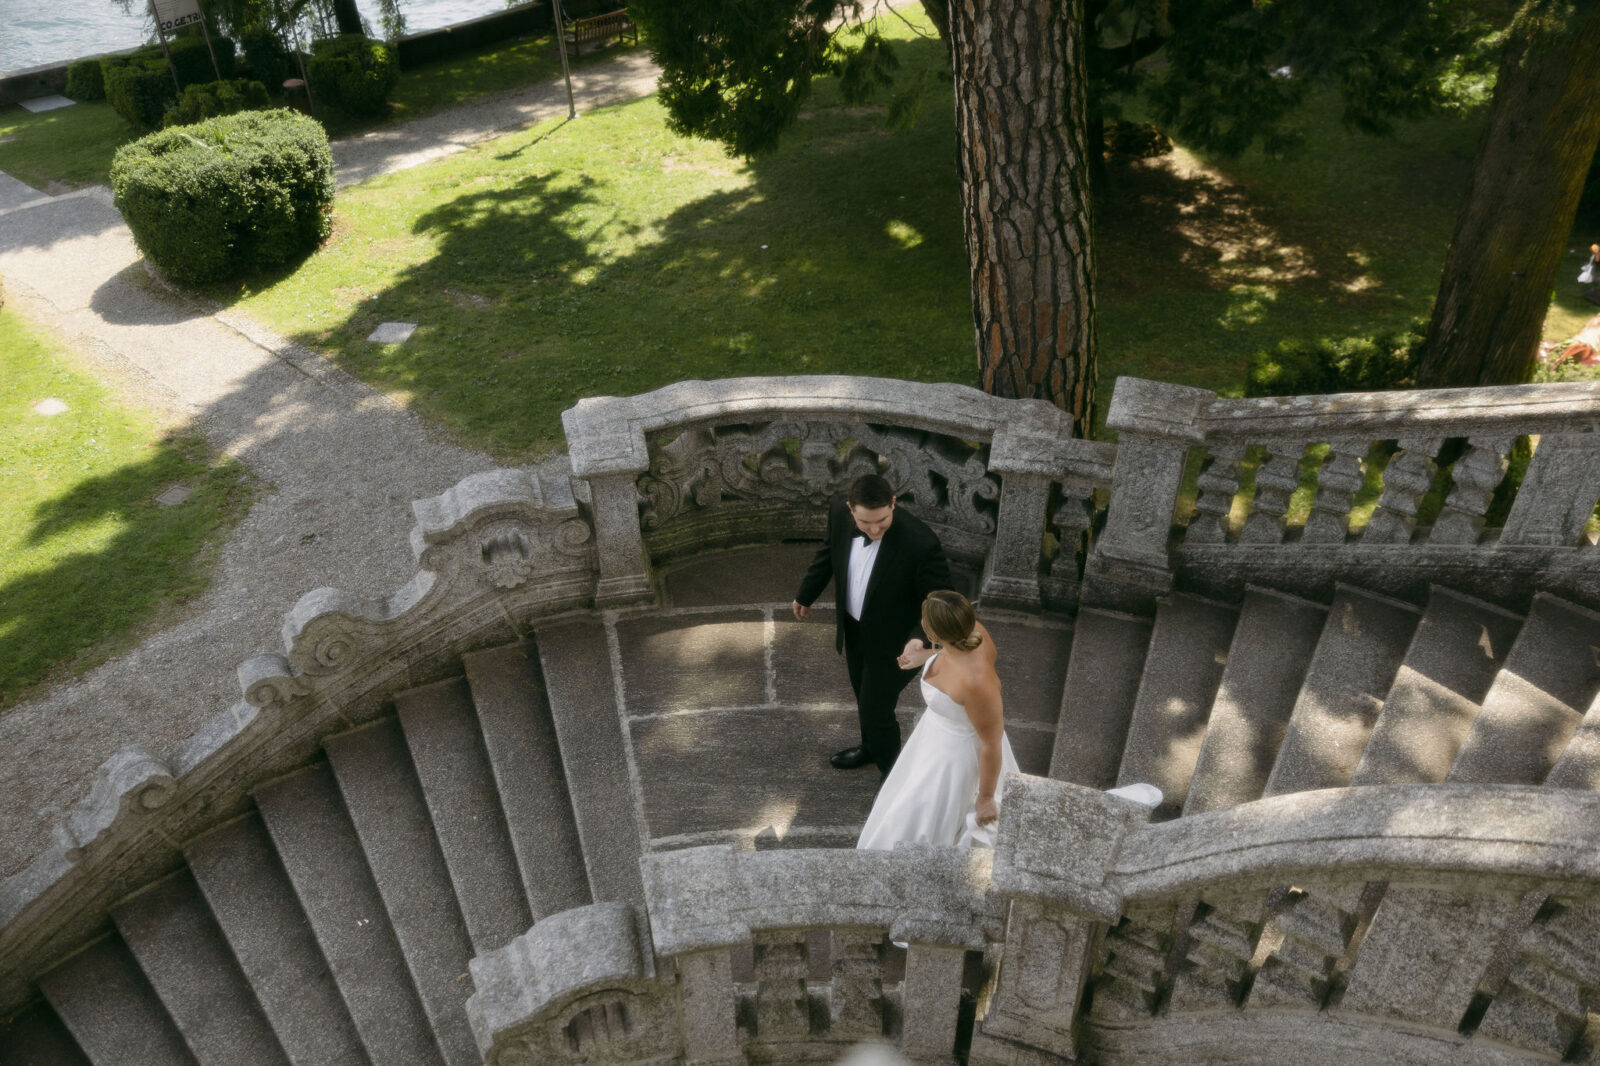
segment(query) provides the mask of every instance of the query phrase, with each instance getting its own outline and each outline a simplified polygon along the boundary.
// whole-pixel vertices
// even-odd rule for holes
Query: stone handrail
[[[594,505],[601,571],[600,606],[639,602],[652,598],[654,564],[694,550],[821,533],[826,501],[862,473],[883,472],[909,507],[938,531],[952,559],[986,565],[981,594],[988,604],[1034,608],[1045,594],[1069,601],[1076,590],[1076,564],[1050,569],[1040,554],[1052,484],[1079,505],[1061,511],[1085,530],[1093,514],[1080,514],[1094,489],[1109,485],[1112,448],[1074,439],[1064,413],[1043,401],[999,399],[965,386],[834,376],[684,381],[641,396],[587,398],[563,415],[575,476],[585,479]]]
[[[837,850],[740,852],[726,846],[650,854],[641,859],[653,954],[672,961],[667,978],[646,982],[634,921],[615,905],[589,906],[543,921],[511,945],[473,961],[475,992],[467,1008],[485,1062],[497,1066],[587,1061],[604,1051],[604,1061],[640,1061],[659,1054],[664,1061],[743,1062],[748,1056],[830,1061],[852,1043],[894,1033],[917,1061],[947,1061],[955,1040],[966,955],[999,941],[1004,902],[990,891],[992,853],[905,845],[890,853]],[[610,1043],[604,1050],[592,1042],[601,1031]]]
[[[1422,1062],[1504,1062],[1563,1057],[1582,1030],[1600,985],[1600,794],[1517,786],[1378,786],[1288,795],[1155,825],[1116,797],[1064,783],[1020,776],[1008,780],[993,886],[1011,901],[1002,968],[983,1036],[1070,1057],[1087,1041],[1118,1062],[1169,1062],[1161,1036],[1181,1027],[1192,1054],[1226,1054],[1229,1061],[1325,1061],[1327,1039],[1349,1040],[1373,1056]],[[1274,1011],[1312,1022],[1297,1034]],[[1090,975],[1096,973],[1090,1010],[1080,1009]],[[1236,1024],[1240,1009],[1264,1024]]]
[[[1534,586],[1579,594],[1596,564],[1583,531],[1600,495],[1600,385],[1588,383],[1228,400],[1205,390],[1124,377],[1117,381],[1107,422],[1120,435],[1111,507],[1087,568],[1091,599],[1143,608],[1172,585],[1176,571],[1198,590],[1237,595],[1247,580],[1313,596],[1328,596],[1338,580],[1355,580],[1374,590],[1415,597],[1429,581],[1455,579],[1487,596],[1516,600]],[[1506,473],[1514,442],[1525,435],[1539,439],[1501,530],[1485,534],[1485,517]],[[1190,452],[1199,447],[1207,458],[1199,476],[1193,516],[1179,532],[1172,527]],[[1352,529],[1351,512],[1363,487],[1376,482],[1374,464],[1382,464],[1381,493],[1364,528]],[[1310,479],[1315,493],[1304,526],[1287,522],[1292,496]],[[1418,528],[1418,512],[1430,490],[1440,493],[1448,475],[1450,488],[1430,526]],[[1240,493],[1245,469],[1255,463],[1253,496]],[[1234,514],[1250,511],[1237,530]]]

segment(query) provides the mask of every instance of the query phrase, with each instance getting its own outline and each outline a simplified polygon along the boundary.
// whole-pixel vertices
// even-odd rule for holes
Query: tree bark
[[[360,14],[355,0],[333,0],[333,5],[335,20],[340,34],[363,34],[363,28]]]
[[[1540,336],[1567,236],[1573,223],[1587,168],[1600,138],[1600,0],[1528,0],[1510,28],[1488,120],[1446,261],[1419,367],[1417,385],[1433,387],[1524,383],[1533,375]]]
[[[1096,380],[1091,215],[1086,126],[1083,0],[951,0],[949,8],[955,89],[958,164],[972,282],[974,324],[982,388],[997,396],[1047,399],[1068,411],[1080,436],[1092,428]]]

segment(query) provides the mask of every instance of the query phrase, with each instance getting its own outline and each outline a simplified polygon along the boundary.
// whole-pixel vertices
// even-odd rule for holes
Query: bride
[[[903,840],[946,846],[993,846],[1002,773],[1019,769],[1004,731],[1000,681],[995,670],[996,650],[987,629],[977,621],[971,604],[957,592],[942,590],[929,593],[922,606],[922,629],[934,641],[931,649],[913,639],[898,660],[903,669],[923,668],[920,686],[927,707],[883,784],[857,843],[857,849],[890,849]]]

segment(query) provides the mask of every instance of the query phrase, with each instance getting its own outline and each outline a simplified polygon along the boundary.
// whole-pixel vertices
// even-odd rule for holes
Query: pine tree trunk
[[[955,86],[958,163],[972,280],[974,324],[982,388],[997,396],[1047,399],[1069,412],[1079,433],[1087,436],[1092,424],[1096,380],[1091,215],[1086,128],[1083,0],[952,0],[949,7]]]
[[[360,14],[355,0],[333,0],[334,15],[340,34],[363,34],[363,28]]]
[[[1468,386],[1527,382],[1535,368],[1537,349],[1565,242],[1572,226],[1587,167],[1600,139],[1600,0],[1528,0],[1511,26],[1485,131],[1446,261],[1418,374],[1418,386]]]

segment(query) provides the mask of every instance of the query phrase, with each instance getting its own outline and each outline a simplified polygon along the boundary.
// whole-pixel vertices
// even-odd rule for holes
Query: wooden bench
[[[564,19],[563,45],[573,57],[579,55],[584,44],[599,44],[614,38],[618,40],[629,39],[634,43],[638,43],[638,30],[625,8],[610,12],[578,19]]]

